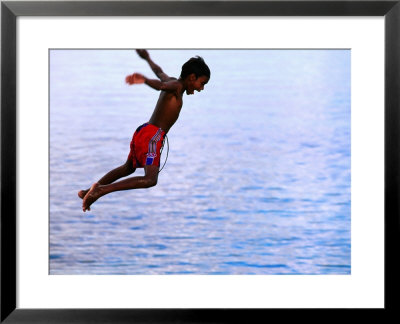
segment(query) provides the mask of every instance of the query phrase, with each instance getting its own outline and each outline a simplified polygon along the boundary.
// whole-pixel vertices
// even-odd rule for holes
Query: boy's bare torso
[[[162,91],[160,95],[153,113],[149,121],[149,123],[159,127],[167,133],[177,120],[179,116],[182,106],[183,102],[182,98],[182,94],[175,92],[173,93],[165,91]]]

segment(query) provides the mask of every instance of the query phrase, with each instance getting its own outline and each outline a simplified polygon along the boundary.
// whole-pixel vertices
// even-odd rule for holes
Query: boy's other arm
[[[161,91],[159,90],[170,92],[174,92],[178,90],[182,87],[181,83],[179,81],[175,80],[166,81],[166,82],[154,79],[149,79],[142,75],[138,73],[133,74],[126,77],[126,83],[131,84],[129,85],[136,84],[142,84],[144,83],[156,90]]]
[[[159,66],[153,62],[147,50],[141,49],[136,50],[136,51],[140,57],[147,61],[147,62],[152,70],[160,80],[164,82],[170,80],[171,78],[165,73],[163,71],[160,66]]]

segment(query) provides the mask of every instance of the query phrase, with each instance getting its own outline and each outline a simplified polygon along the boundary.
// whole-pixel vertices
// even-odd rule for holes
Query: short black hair
[[[198,56],[197,56],[188,60],[182,67],[180,78],[184,79],[191,74],[194,73],[196,77],[197,78],[201,76],[205,76],[209,78],[210,78],[210,70],[209,68],[202,57]]]

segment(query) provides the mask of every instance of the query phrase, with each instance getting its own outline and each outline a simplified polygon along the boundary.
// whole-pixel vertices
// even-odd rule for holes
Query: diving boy
[[[182,70],[179,79],[171,77],[164,73],[160,67],[151,60],[149,53],[145,50],[137,50],[138,55],[143,59],[146,60],[158,79],[148,79],[143,74],[135,73],[126,77],[126,81],[129,85],[138,84],[145,84],[156,90],[161,91],[157,104],[149,121],[136,129],[130,144],[130,151],[126,162],[122,165],[110,171],[88,189],[79,191],[78,196],[83,199],[82,207],[83,211],[90,210],[90,206],[99,198],[109,193],[117,191],[151,187],[157,184],[160,162],[160,152],[163,142],[165,136],[178,118],[183,104],[182,98],[184,93],[188,95],[194,94],[194,91],[202,91],[210,78],[210,70],[202,58],[198,56],[189,60],[182,66]],[[135,172],[136,168],[144,168],[144,176],[131,177],[117,182],[114,182],[120,178],[125,177]]]

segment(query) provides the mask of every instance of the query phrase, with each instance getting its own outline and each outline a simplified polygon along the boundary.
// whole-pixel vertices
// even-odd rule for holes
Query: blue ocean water
[[[149,120],[159,94],[145,85],[128,86],[123,82],[127,73],[140,72],[150,77],[152,73],[146,62],[140,59],[133,50],[50,50],[50,233],[49,264],[50,274],[264,274],[351,274],[351,207],[350,50],[150,50],[153,59],[171,76],[179,76],[181,66],[189,57],[201,55],[211,68],[211,79],[203,92],[184,97],[184,105],[179,119],[170,131],[168,160],[155,188],[111,193],[97,201],[90,212],[83,213],[77,192],[88,187],[111,169],[124,163],[129,152],[129,142],[137,126]],[[160,161],[165,161],[167,147]]]

